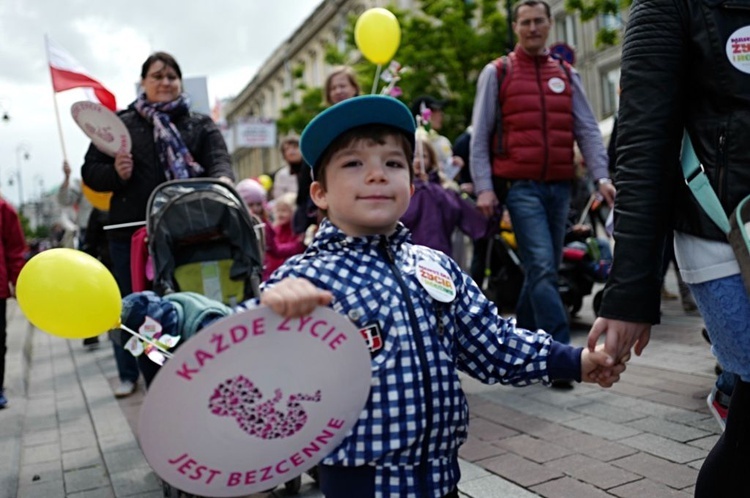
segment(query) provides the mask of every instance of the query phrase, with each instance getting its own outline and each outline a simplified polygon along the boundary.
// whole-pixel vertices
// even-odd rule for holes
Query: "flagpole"
[[[52,80],[52,73],[49,54],[49,43],[48,38],[46,33],[45,36],[45,50],[46,52],[52,87],[52,93],[55,113],[58,131],[59,136],[63,155],[63,160],[67,163],[67,155],[64,140],[59,111],[58,104],[56,97],[56,93],[54,89],[54,84]]]

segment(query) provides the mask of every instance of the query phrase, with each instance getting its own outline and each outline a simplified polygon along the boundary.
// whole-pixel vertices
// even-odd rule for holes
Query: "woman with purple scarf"
[[[146,216],[146,205],[152,191],[160,184],[168,180],[198,177],[213,177],[232,183],[233,175],[227,147],[219,130],[208,116],[190,111],[190,99],[182,91],[182,73],[174,57],[164,52],[156,52],[147,58],[141,68],[141,84],[143,91],[129,107],[117,113],[131,134],[132,148],[130,153],[120,152],[114,158],[100,151],[92,143],[87,152],[81,173],[84,183],[96,191],[112,191],[108,223],[115,225],[143,222]],[[132,234],[139,226],[127,226],[122,228],[107,230],[107,234],[114,275],[123,296],[131,293],[130,251]],[[117,397],[127,396],[135,391],[139,371],[134,357],[113,340],[117,365],[121,384],[114,390]]]

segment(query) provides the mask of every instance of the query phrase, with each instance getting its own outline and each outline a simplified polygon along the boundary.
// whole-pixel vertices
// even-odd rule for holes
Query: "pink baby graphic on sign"
[[[275,439],[289,437],[301,430],[308,418],[300,401],[320,402],[321,398],[320,390],[316,391],[314,395],[298,394],[291,395],[288,399],[285,412],[278,411],[275,405],[282,400],[283,396],[281,389],[275,389],[275,396],[271,399],[261,403],[263,396],[260,391],[250,380],[241,375],[227,380],[216,388],[209,402],[209,408],[214,415],[233,417],[244,431],[251,435],[265,439]]]
[[[182,344],[155,377],[141,409],[138,434],[145,457],[156,473],[173,487],[191,494],[216,497],[244,496],[272,488],[310,469],[337,447],[356,422],[369,394],[371,378],[370,353],[360,333],[348,319],[327,308],[318,308],[310,315],[292,319],[282,318],[263,306],[217,321]]]

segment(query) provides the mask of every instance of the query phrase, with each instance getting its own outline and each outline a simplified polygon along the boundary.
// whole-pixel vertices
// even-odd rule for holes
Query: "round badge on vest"
[[[453,281],[449,273],[442,268],[439,264],[431,261],[419,261],[416,269],[418,280],[432,298],[440,302],[447,303],[452,302],[456,296],[456,289]]]
[[[557,94],[562,93],[565,89],[566,86],[564,81],[558,77],[553,77],[548,81],[548,85],[551,91]]]

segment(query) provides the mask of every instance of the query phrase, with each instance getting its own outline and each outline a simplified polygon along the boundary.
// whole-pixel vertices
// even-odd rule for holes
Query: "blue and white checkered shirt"
[[[263,285],[266,289],[286,277],[301,277],[334,294],[333,309],[350,318],[360,329],[377,324],[382,332],[382,346],[372,356],[372,385],[370,395],[357,423],[335,451],[323,460],[323,464],[349,466],[375,465],[376,497],[442,497],[454,489],[460,477],[457,464],[457,450],[467,437],[468,407],[458,376],[460,370],[483,382],[521,385],[550,380],[547,362],[552,354],[555,359],[555,374],[580,377],[580,351],[553,342],[549,334],[516,329],[514,320],[500,317],[495,306],[453,260],[442,253],[411,243],[408,230],[400,224],[391,236],[349,237],[326,220],[321,225],[313,242],[303,254],[292,257]],[[441,303],[431,297],[416,278],[417,263],[425,261],[437,263],[449,274],[456,288],[456,297],[451,303]]]

